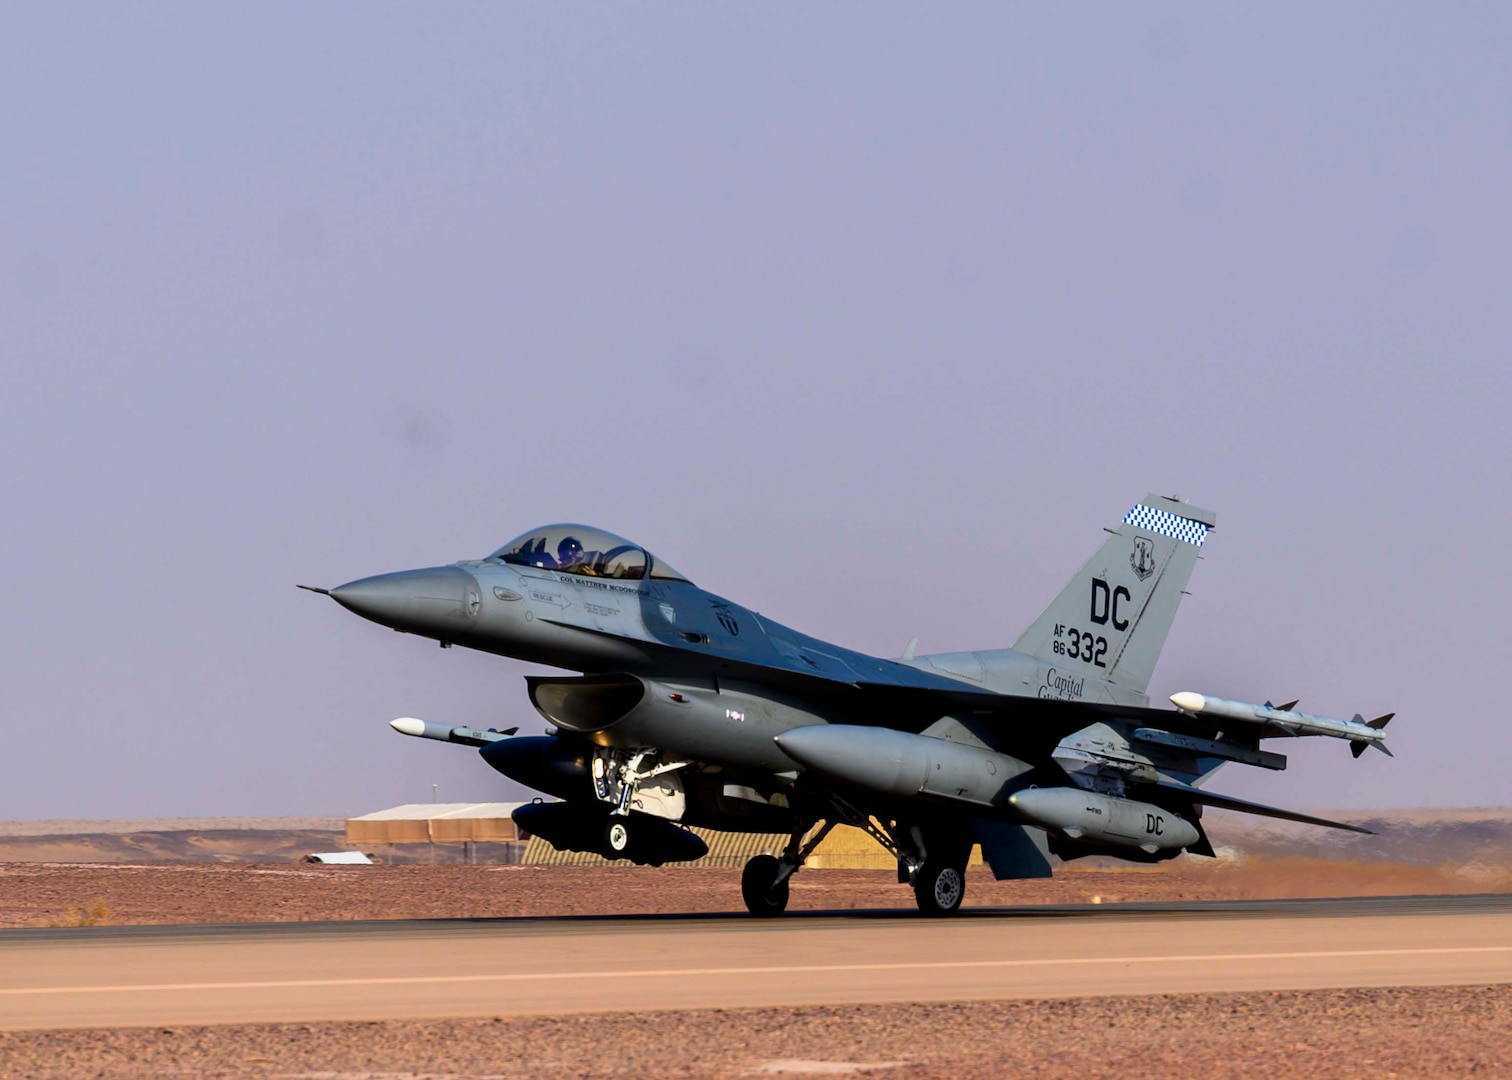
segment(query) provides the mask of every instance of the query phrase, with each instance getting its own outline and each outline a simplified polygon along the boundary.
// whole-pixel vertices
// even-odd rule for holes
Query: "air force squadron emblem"
[[[1133,550],[1130,556],[1130,564],[1137,577],[1142,581],[1148,578],[1155,570],[1155,560],[1153,552],[1153,541],[1143,536],[1135,536],[1133,543]]]

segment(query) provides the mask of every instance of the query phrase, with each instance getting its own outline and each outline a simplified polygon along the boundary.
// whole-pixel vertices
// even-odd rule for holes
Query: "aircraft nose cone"
[[[403,631],[446,639],[449,631],[464,631],[477,615],[480,607],[480,586],[472,575],[458,567],[447,566],[411,570],[374,576],[353,581],[331,590],[330,596],[348,610],[372,621]]]

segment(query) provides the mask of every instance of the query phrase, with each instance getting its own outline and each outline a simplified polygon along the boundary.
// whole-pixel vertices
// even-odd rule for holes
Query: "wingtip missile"
[[[417,737],[426,737],[428,727],[433,726],[439,727],[441,725],[429,725],[426,721],[411,717],[401,717],[390,721],[390,726],[396,731],[402,734]]]
[[[1203,712],[1206,705],[1206,700],[1203,694],[1183,691],[1170,696],[1170,700],[1177,708],[1187,712],[1198,713]]]
[[[1349,740],[1354,757],[1358,758],[1366,746],[1375,745],[1390,756],[1394,756],[1384,745],[1384,728],[1394,714],[1389,714],[1367,723],[1359,713],[1347,721],[1294,711],[1290,706],[1261,705],[1218,698],[1192,692],[1184,691],[1171,695],[1170,700],[1178,709],[1188,713],[1261,726],[1260,737],[1277,736],[1325,736]]]

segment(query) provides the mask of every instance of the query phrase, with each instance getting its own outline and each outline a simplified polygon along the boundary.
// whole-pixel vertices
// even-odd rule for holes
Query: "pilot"
[[[583,560],[583,545],[575,538],[570,536],[565,538],[559,543],[557,551],[557,569],[564,571],[586,572],[586,565],[578,566]]]

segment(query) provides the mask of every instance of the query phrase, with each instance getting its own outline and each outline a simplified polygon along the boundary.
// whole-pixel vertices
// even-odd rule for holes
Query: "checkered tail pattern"
[[[1123,523],[1132,525],[1140,529],[1173,538],[1200,547],[1204,544],[1208,529],[1207,525],[1170,512],[1142,504],[1136,504],[1123,519]]]

